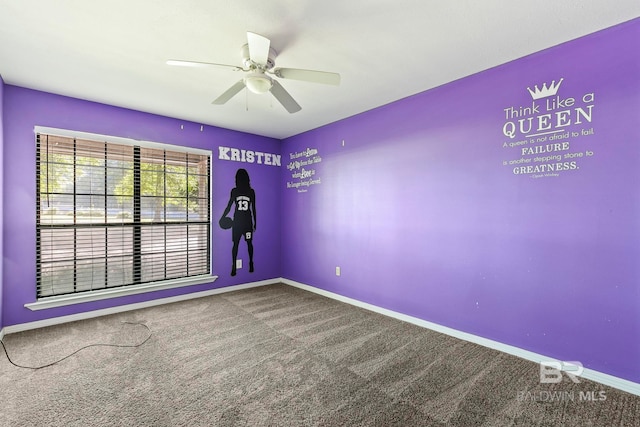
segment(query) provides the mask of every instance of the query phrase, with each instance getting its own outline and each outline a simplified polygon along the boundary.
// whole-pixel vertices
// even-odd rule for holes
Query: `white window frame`
[[[210,271],[206,274],[176,279],[171,279],[126,286],[88,291],[75,294],[69,294],[37,298],[35,302],[28,303],[23,306],[31,310],[39,310],[101,300],[125,296],[209,283],[213,282],[219,277],[212,274],[213,263],[210,258],[209,263]],[[211,168],[213,158],[211,150],[206,150],[148,141],[143,141],[126,138],[39,126],[34,126],[34,133],[52,135],[85,140],[96,141],[149,148],[179,151],[208,156],[210,160],[209,163]],[[212,198],[210,195],[209,202],[210,234],[213,228],[211,221],[212,216]],[[209,174],[209,194],[212,195],[213,180],[210,169]]]

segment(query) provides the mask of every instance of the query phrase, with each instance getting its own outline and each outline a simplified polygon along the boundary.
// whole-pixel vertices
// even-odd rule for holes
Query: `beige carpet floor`
[[[14,362],[32,366],[51,363],[86,345],[101,343],[134,345],[145,340],[150,332],[143,326],[121,322],[143,322],[153,333],[143,345],[133,348],[92,346],[48,368],[37,370],[15,368],[3,354],[0,363],[0,426],[477,426],[640,426],[640,397],[585,380],[576,385],[568,379],[558,384],[540,384],[537,364],[342,303],[286,285],[271,285],[8,335],[3,340]],[[584,400],[593,391],[606,400]]]

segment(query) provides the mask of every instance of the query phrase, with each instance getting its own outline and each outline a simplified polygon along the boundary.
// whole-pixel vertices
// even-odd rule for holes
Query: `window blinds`
[[[210,156],[199,152],[181,151],[156,144],[152,147],[88,140],[72,137],[37,133],[36,181],[37,187],[37,294],[38,298],[210,274]]]

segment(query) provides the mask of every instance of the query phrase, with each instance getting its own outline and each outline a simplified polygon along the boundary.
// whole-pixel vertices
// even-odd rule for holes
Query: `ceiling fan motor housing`
[[[257,68],[265,70],[269,70],[275,66],[275,60],[277,53],[274,49],[270,47],[268,57],[267,63],[264,65],[257,64],[250,59],[249,54],[249,48],[248,44],[242,45],[242,61],[245,69],[253,69]]]

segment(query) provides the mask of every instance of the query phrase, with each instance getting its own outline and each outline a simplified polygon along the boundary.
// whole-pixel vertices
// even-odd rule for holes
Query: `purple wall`
[[[0,76],[0,189],[3,189],[4,161],[3,157],[4,147],[4,89],[5,85],[1,75]],[[4,225],[3,218],[3,200],[4,196],[0,194],[0,329],[2,329],[4,325],[3,318],[3,260],[3,232]]]
[[[282,149],[283,233],[283,277],[473,334],[563,360],[581,361],[586,367],[640,383],[640,175],[640,129],[637,124],[640,107],[640,20],[634,20],[330,125],[284,140]],[[527,88],[533,89],[561,79],[556,95],[534,100]],[[535,161],[535,157],[559,156],[560,160]],[[505,134],[511,131],[510,121],[517,127],[512,138]],[[316,158],[316,164],[293,163]],[[341,277],[336,277],[335,266],[341,266]]]
[[[4,294],[2,312],[5,326],[81,312],[238,284],[280,277],[280,192],[278,184],[281,175],[280,168],[261,164],[240,163],[218,159],[218,145],[264,152],[280,153],[280,144],[278,140],[207,126],[201,132],[198,124],[6,85],[4,89],[4,156],[11,161],[6,164],[3,192],[7,202],[4,206],[4,245],[7,249],[4,254]],[[215,283],[144,294],[34,312],[24,308],[23,304],[35,301],[35,236],[35,139],[33,130],[35,125],[181,145],[213,150],[213,190],[213,273],[220,276]],[[225,206],[234,183],[235,170],[243,166],[249,171],[258,201],[259,228],[255,236],[256,272],[249,275],[247,267],[238,271],[238,275],[231,278],[231,232],[219,228],[216,223]],[[241,254],[246,263],[246,247],[241,247]]]

